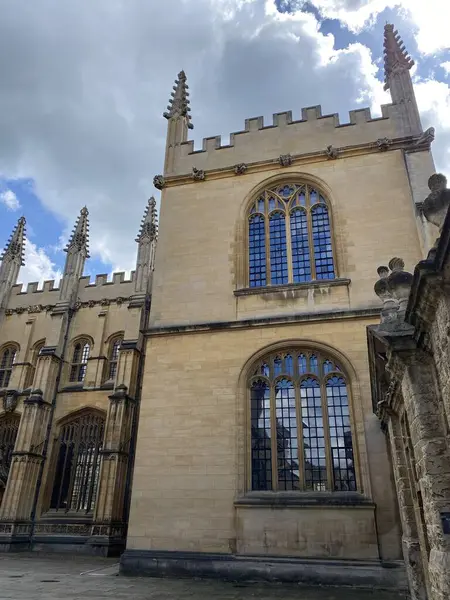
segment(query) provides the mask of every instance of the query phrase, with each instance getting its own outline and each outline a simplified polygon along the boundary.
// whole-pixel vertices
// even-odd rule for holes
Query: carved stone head
[[[423,204],[423,212],[427,220],[437,226],[441,232],[450,204],[450,190],[447,189],[447,178],[442,174],[433,174],[428,181],[428,186],[431,192],[425,200]]]

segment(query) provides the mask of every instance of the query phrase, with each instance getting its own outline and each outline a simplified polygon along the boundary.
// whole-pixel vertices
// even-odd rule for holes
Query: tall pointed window
[[[307,184],[295,183],[288,183],[268,189],[262,192],[250,208],[248,216],[249,223],[248,236],[249,243],[248,254],[248,279],[249,287],[258,287],[291,283],[300,283],[315,280],[334,279],[336,275],[335,263],[333,255],[332,238],[329,207],[323,194],[317,189]]]
[[[108,354],[107,375],[107,380],[114,380],[116,376],[118,363],[119,352],[121,344],[124,336],[120,335],[116,336],[110,341]]]
[[[17,352],[17,347],[13,345],[9,345],[0,350],[0,388],[4,388],[8,387],[10,380],[12,372],[12,368],[14,363]]]
[[[94,411],[90,411],[77,417],[62,426],[57,445],[57,463],[50,508],[67,512],[79,512],[90,513],[94,509],[99,479],[100,459],[100,452],[102,447],[104,430],[104,418]]]
[[[308,349],[294,348],[285,351],[270,354],[257,362],[251,370],[249,408],[251,435],[251,489],[256,490],[341,491],[356,491],[356,481],[349,405],[346,379],[339,364],[330,358]]]
[[[20,416],[13,414],[7,414],[0,418],[0,503],[7,481],[12,459],[12,454],[14,450],[16,440],[20,421]]]
[[[32,352],[31,358],[31,362],[28,368],[26,378],[25,385],[25,389],[33,386],[34,379],[36,371],[37,363],[41,349],[45,346],[45,341],[40,341],[34,345]]]
[[[76,342],[73,349],[73,353],[70,374],[70,382],[83,382],[84,380],[87,368],[87,363],[90,353],[90,346],[89,341],[85,339],[81,339]]]

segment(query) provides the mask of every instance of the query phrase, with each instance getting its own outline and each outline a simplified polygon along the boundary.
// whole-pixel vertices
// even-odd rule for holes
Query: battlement
[[[89,275],[79,278],[78,296],[80,301],[111,299],[119,297],[130,297],[134,292],[135,271],[132,270],[128,279],[125,272],[121,272],[113,273],[110,277],[106,274],[100,274],[96,275],[93,281]],[[60,282],[53,280],[46,280],[40,288],[39,282],[30,282],[26,287],[21,284],[14,285],[11,290],[11,293],[7,308],[12,308],[25,307],[37,305],[54,305],[59,300]]]
[[[293,120],[291,111],[272,114],[272,124],[265,124],[262,116],[246,119],[244,129],[230,134],[230,143],[222,145],[221,135],[203,138],[201,149],[196,149],[192,140],[184,142],[177,148],[173,170],[165,175],[176,175],[189,174],[193,168],[205,170],[227,168],[237,164],[255,162],[273,159],[286,154],[298,155],[323,151],[330,145],[336,148],[341,148],[374,142],[380,138],[398,138],[407,135],[402,123],[401,113],[403,109],[398,105],[389,104],[381,106],[381,116],[373,118],[370,109],[366,107],[350,111],[348,123],[341,123],[337,113],[323,115],[321,105],[301,108],[301,120]]]

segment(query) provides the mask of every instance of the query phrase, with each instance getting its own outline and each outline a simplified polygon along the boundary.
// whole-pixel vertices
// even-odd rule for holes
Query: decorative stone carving
[[[47,312],[51,311],[54,307],[53,305],[47,305],[44,307],[46,311]]]
[[[374,284],[374,290],[383,303],[383,307],[381,313],[381,322],[389,321],[395,318],[398,307],[397,301],[394,298],[388,284],[389,268],[385,266],[380,266],[377,270],[380,279]]]
[[[89,308],[91,308],[95,306],[96,304],[97,303],[93,300],[89,300],[88,303]]]
[[[22,314],[25,310],[25,308],[23,307],[18,307],[15,309],[17,314]]]
[[[82,305],[81,301],[77,301],[74,305],[74,310],[79,310],[82,306]]]
[[[116,300],[116,302],[119,306],[122,305],[125,300],[125,298],[121,297],[117,297]]]
[[[247,164],[243,163],[240,163],[236,165],[235,164],[234,171],[236,175],[241,175],[245,174],[248,168]]]
[[[105,298],[101,300],[100,303],[101,306],[109,306],[110,302],[110,300]]]
[[[428,181],[428,186],[431,192],[425,200],[423,204],[423,212],[427,220],[435,225],[441,230],[447,214],[450,203],[450,190],[447,189],[447,178],[442,174],[433,174]]]
[[[391,141],[391,140],[385,137],[386,138],[379,138],[376,143],[377,143],[377,146],[380,151],[387,151],[390,146],[392,142]]]
[[[415,144],[415,146],[420,146],[425,145],[429,147],[434,140],[435,138],[435,129],[434,127],[430,127],[424,132],[422,134]]]
[[[165,187],[165,178],[161,175],[155,175],[153,179],[153,184],[156,189],[161,190]]]
[[[287,155],[280,155],[279,160],[280,165],[283,167],[287,167],[292,165],[292,156],[289,154],[285,154]]]
[[[204,170],[198,169],[195,167],[193,167],[191,176],[194,181],[204,181],[206,176]]]
[[[4,412],[14,412],[17,406],[18,400],[18,396],[17,391],[13,390],[8,390],[4,396],[3,397],[3,406]]]
[[[328,145],[326,148],[325,153],[328,159],[331,160],[329,159],[333,160],[337,158],[339,154],[339,151],[331,145]]]
[[[39,313],[42,311],[43,307],[43,306],[39,304],[40,305],[32,305],[28,307],[28,313],[32,314],[33,313]]]
[[[5,311],[5,315],[7,316],[11,316],[14,312],[14,310],[12,309],[6,309]]]
[[[410,273],[403,270],[404,266],[404,261],[400,258],[395,257],[390,260],[389,267],[392,271],[387,280],[390,291],[399,304],[399,313],[405,314],[413,279],[413,275]]]

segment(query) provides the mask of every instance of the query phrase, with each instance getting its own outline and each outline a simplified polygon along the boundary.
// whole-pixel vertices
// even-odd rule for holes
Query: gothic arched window
[[[308,184],[296,183],[288,183],[269,188],[260,193],[256,201],[251,205],[248,215],[249,226],[248,233],[249,246],[248,251],[248,278],[249,287],[307,282],[313,280],[335,279],[336,275],[331,229],[329,206],[324,196],[319,190]]]
[[[123,340],[123,336],[119,335],[112,338],[109,344],[108,356],[107,375],[107,380],[114,380],[117,372],[118,359],[120,347]]]
[[[13,345],[8,345],[3,348],[0,352],[0,388],[4,388],[8,387],[11,377],[12,369],[17,352],[17,347]]]
[[[79,339],[75,344],[73,350],[72,363],[71,361],[70,380],[72,382],[83,382],[84,380],[87,368],[87,362],[89,357],[90,351],[90,344],[88,340],[84,339]]]
[[[346,378],[338,363],[314,350],[294,348],[272,353],[259,360],[252,368],[249,382],[250,398],[251,454],[251,490],[345,491],[356,491],[356,480],[349,405]]]
[[[9,472],[18,431],[20,420],[20,416],[13,414],[7,414],[0,418],[0,503],[7,481]]]
[[[68,421],[62,426],[57,444],[57,463],[50,508],[70,512],[83,512],[88,513],[94,510],[99,478],[100,460],[100,452],[102,448],[104,429],[104,418],[94,411],[89,411]]]
[[[24,388],[32,387],[35,375],[37,363],[41,349],[45,346],[45,341],[40,341],[34,345],[34,347],[32,351],[31,360],[30,366],[28,367],[26,379]]]

